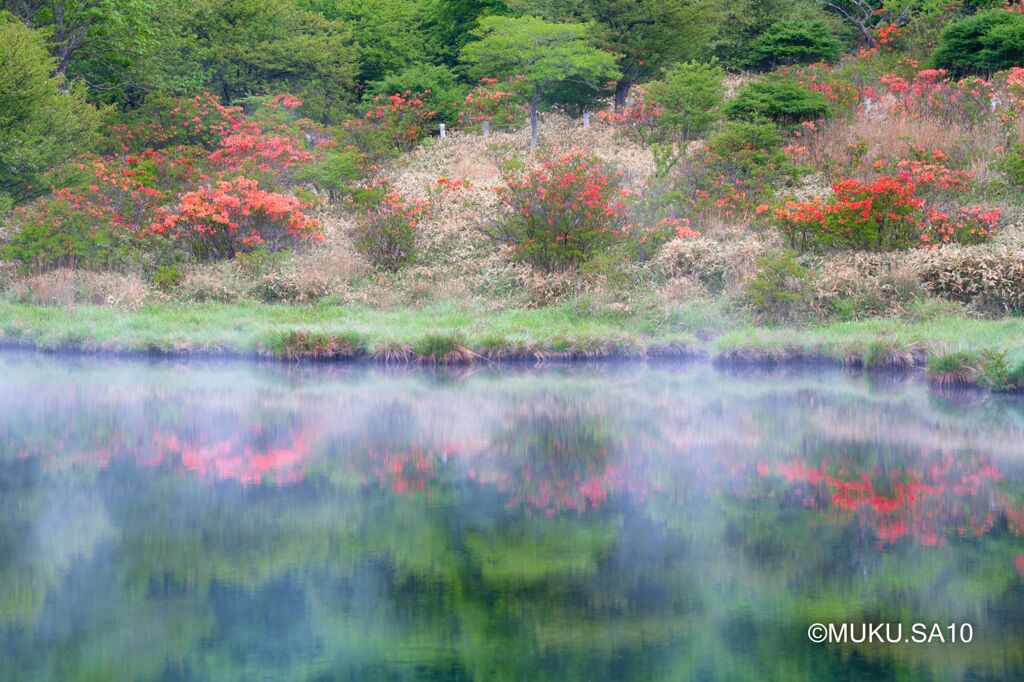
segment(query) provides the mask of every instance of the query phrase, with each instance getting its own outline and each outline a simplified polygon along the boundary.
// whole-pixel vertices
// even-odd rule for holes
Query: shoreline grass
[[[621,357],[679,357],[705,355],[725,364],[770,364],[822,362],[872,369],[928,368],[937,381],[954,357],[964,368],[957,383],[997,389],[1019,389],[1024,371],[1024,318],[985,320],[946,314],[925,320],[886,318],[790,327],[770,327],[701,318],[686,313],[659,318],[621,313],[597,313],[568,304],[535,309],[472,311],[451,303],[400,309],[326,305],[290,306],[250,302],[148,305],[133,311],[101,306],[55,307],[0,302],[0,342],[7,345],[48,350],[186,355],[226,354],[287,360],[356,360],[450,364],[508,360],[568,360]],[[1009,379],[1004,386],[981,375],[992,374],[995,363]]]

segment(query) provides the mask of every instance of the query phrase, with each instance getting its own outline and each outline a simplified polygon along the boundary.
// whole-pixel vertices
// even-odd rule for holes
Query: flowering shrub
[[[523,76],[515,76],[503,82],[493,78],[483,78],[481,84],[465,96],[462,107],[456,119],[460,125],[475,127],[480,125],[487,120],[494,129],[514,130],[522,126],[525,122],[527,114],[526,108],[522,105],[518,92],[521,87]]]
[[[427,200],[409,200],[381,185],[382,195],[371,207],[357,217],[354,243],[357,250],[375,265],[389,271],[395,271],[412,260],[415,253],[416,234],[419,223],[429,215],[429,206]]]
[[[506,218],[489,231],[492,237],[515,247],[517,256],[525,261],[549,271],[577,266],[596,253],[613,245],[623,234],[626,207],[618,176],[598,160],[580,150],[575,150],[544,162],[541,166],[520,177],[506,177],[506,186],[497,189],[502,203],[508,211]]]
[[[999,209],[987,211],[978,206],[960,209],[952,216],[934,207],[925,207],[925,200],[916,195],[917,187],[912,181],[898,177],[882,175],[865,184],[855,179],[845,179],[833,186],[834,198],[827,205],[819,197],[808,201],[788,201],[782,206],[774,209],[774,222],[793,248],[806,249],[813,245],[819,245],[877,251],[894,250],[916,246],[929,247],[949,242],[979,243],[988,239],[1000,218]],[[771,210],[769,206],[763,205],[757,208],[762,213]]]
[[[601,111],[597,113],[597,119],[614,127],[618,133],[634,144],[648,145],[660,139],[662,131],[659,122],[664,112],[663,108],[642,88],[635,88],[628,105],[617,111]]]
[[[222,106],[215,96],[207,92],[190,98],[149,98],[139,110],[134,111],[123,121],[111,126],[112,138],[117,142],[117,151],[137,153],[147,149],[158,150],[171,147],[201,147],[211,151],[219,145],[221,139],[242,127],[246,118],[240,108]]]
[[[370,102],[362,117],[344,120],[344,126],[353,144],[369,157],[380,159],[400,151],[411,149],[418,141],[426,136],[435,114],[426,104],[427,93],[406,92],[387,95],[376,95]]]
[[[319,222],[304,215],[302,202],[294,197],[260,189],[258,181],[243,177],[220,181],[214,186],[206,186],[183,194],[174,210],[163,209],[151,227],[152,232],[185,240],[199,259],[229,258],[246,251],[262,248],[272,252],[306,239],[321,239]]]
[[[976,205],[969,207],[962,207],[952,216],[937,209],[930,210],[920,238],[922,247],[931,248],[947,243],[954,242],[964,244],[978,244],[987,241],[1000,221],[1001,213],[999,209],[986,210]]]
[[[868,96],[867,92],[861,90],[849,80],[839,75],[830,65],[822,63],[808,65],[804,67],[794,68],[789,71],[797,83],[806,90],[818,93],[823,96],[833,109],[837,111],[852,111],[858,106],[864,96]]]
[[[915,185],[887,176],[880,176],[871,182],[863,183],[854,179],[844,180],[833,186],[835,201],[826,215],[824,242],[859,249],[884,251],[902,248],[912,245],[917,236],[921,209],[924,201],[914,195]]]
[[[952,123],[957,122],[967,125],[976,123],[990,114],[994,88],[988,81],[975,77],[969,77],[959,81],[952,81],[945,69],[926,69],[919,71],[911,80],[894,74],[882,75],[881,80],[895,98],[897,111],[916,117],[932,116]]]
[[[101,158],[78,162],[77,169],[82,176],[82,186],[61,188],[31,205],[17,209],[13,217],[14,234],[2,252],[3,257],[20,263],[23,269],[47,269],[57,267],[72,267],[99,269],[123,266],[139,258],[147,226],[163,196],[162,192],[148,184],[152,179],[134,165],[137,159],[126,167],[120,168]]]

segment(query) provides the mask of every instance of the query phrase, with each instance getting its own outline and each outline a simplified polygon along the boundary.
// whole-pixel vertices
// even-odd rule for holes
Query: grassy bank
[[[4,341],[51,349],[67,348],[115,351],[157,351],[175,353],[223,352],[284,357],[344,357],[365,355],[381,359],[455,361],[484,357],[541,357],[554,354],[569,357],[640,354],[659,350],[685,352],[696,349],[696,337],[682,331],[666,329],[652,320],[624,315],[594,314],[574,306],[479,312],[444,303],[418,308],[385,310],[350,306],[286,306],[244,302],[231,304],[149,305],[134,311],[98,306],[64,308],[0,303],[0,332]]]
[[[671,315],[637,315],[596,312],[576,303],[543,308],[479,312],[450,303],[401,310],[351,306],[290,306],[253,303],[158,304],[145,306],[135,311],[99,306],[60,307],[20,305],[0,302],[0,333],[4,342],[47,349],[183,353],[232,353],[255,356],[332,359],[362,357],[399,361],[469,362],[479,359],[624,356],[663,353],[690,354],[701,352],[723,362],[778,362],[824,360],[869,367],[923,366],[930,358],[937,369],[946,366],[936,360],[953,355],[968,365],[981,355],[999,355],[1011,370],[1024,364],[1024,318],[989,320],[943,315],[924,320],[878,319],[794,327],[761,327],[728,321],[709,310],[683,308]]]

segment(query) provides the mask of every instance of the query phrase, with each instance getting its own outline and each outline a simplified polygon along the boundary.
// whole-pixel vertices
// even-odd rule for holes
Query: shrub
[[[492,78],[484,78],[479,85],[465,96],[457,118],[459,124],[473,130],[478,130],[486,120],[494,130],[516,130],[526,123],[527,109],[522,105],[519,91],[522,87],[522,77],[513,77],[502,81]]]
[[[506,213],[499,221],[483,230],[490,238],[514,248],[516,258],[548,272],[574,268],[612,247],[624,247],[633,257],[644,258],[653,255],[659,245],[674,237],[684,238],[695,234],[684,220],[669,216],[651,221],[631,222],[627,209],[633,193],[621,187],[620,174],[582,150],[573,150],[543,162],[540,167],[525,173],[505,176],[505,185],[497,190]]]
[[[547,271],[561,270],[578,266],[593,255],[612,246],[624,227],[625,205],[621,199],[618,176],[598,160],[579,149],[544,162],[542,166],[519,177],[506,175],[505,186],[498,190],[501,201],[508,210],[506,217],[486,232],[493,238],[514,247],[518,258]]]
[[[333,202],[350,193],[357,181],[362,177],[366,158],[364,154],[353,146],[342,148],[335,148],[324,153],[317,163],[304,165],[294,174],[297,180],[309,182],[321,190],[327,192],[329,201]]]
[[[82,168],[92,171],[88,186],[77,188],[63,188],[25,208],[18,209],[13,216],[14,233],[2,250],[3,257],[17,262],[23,270],[43,270],[61,267],[83,268],[93,270],[130,268],[141,265],[147,250],[157,245],[158,241],[147,237],[149,223],[162,197],[160,192],[143,184],[135,173],[127,169],[119,169],[98,159],[91,167],[82,163]]]
[[[659,124],[671,138],[680,141],[687,141],[705,137],[719,117],[721,104],[724,98],[723,71],[718,65],[689,62],[676,65],[668,70],[663,79],[650,84],[647,90],[647,97],[663,112],[659,118]]]
[[[344,127],[350,142],[371,160],[376,162],[413,148],[419,140],[427,135],[436,113],[427,105],[427,94],[408,91],[385,96],[377,94],[366,103],[362,116],[344,121]]]
[[[466,87],[460,83],[457,76],[449,67],[429,64],[417,64],[407,67],[400,72],[389,75],[382,80],[368,84],[367,93],[372,97],[380,95],[386,97],[391,95],[412,92],[423,93],[429,109],[434,112],[434,120],[452,123],[457,120],[459,108],[466,94]]]
[[[644,87],[636,87],[633,91],[628,104],[619,110],[606,110],[598,112],[597,116],[598,120],[611,124],[616,128],[617,132],[634,144],[647,145],[660,141],[663,135],[663,129],[660,125],[660,120],[663,114],[663,107],[654,100]]]
[[[1009,182],[1018,187],[1024,186],[1024,144],[1017,144],[1013,145],[1006,149],[1003,155],[993,164],[996,170],[1004,174]]]
[[[917,72],[910,80],[898,75],[886,74],[881,77],[881,81],[895,98],[897,112],[917,118],[931,117],[951,123],[958,123],[969,126],[989,118],[993,97],[993,88],[989,82],[976,77],[970,77],[954,82],[945,69],[927,69]]]
[[[233,257],[239,253],[259,248],[274,251],[291,246],[301,241],[322,239],[319,221],[305,216],[303,203],[295,197],[263,190],[257,181],[242,176],[231,180],[218,181],[214,186],[206,186],[183,194],[174,209],[162,209],[150,230],[154,233],[182,239],[190,246],[195,256],[201,260]]]
[[[923,201],[914,196],[914,185],[886,176],[879,176],[867,184],[854,179],[843,180],[832,187],[836,199],[825,216],[823,240],[826,244],[865,250],[884,251],[906,248],[916,244],[920,234],[919,230],[921,210]]]
[[[971,73],[987,74],[1014,66],[1024,65],[1024,15],[997,9],[970,16],[948,26],[940,34],[937,48],[932,58],[935,66],[947,69],[959,75]]]
[[[776,22],[750,44],[749,64],[756,67],[773,69],[780,66],[834,60],[842,48],[842,44],[835,36],[831,28],[823,21],[803,21],[794,20]]]
[[[380,199],[357,217],[354,242],[356,249],[374,265],[389,271],[396,271],[411,261],[415,254],[417,226],[427,216],[428,206],[426,200],[407,200],[397,193],[385,189]]]
[[[741,87],[735,98],[726,105],[725,110],[728,117],[734,120],[755,122],[772,121],[788,126],[823,117],[830,112],[828,103],[822,94],[802,88],[791,80],[773,77],[764,77]]]
[[[999,209],[985,211],[980,206],[962,207],[951,215],[936,208],[925,208],[925,200],[916,195],[917,185],[907,178],[879,175],[874,180],[865,183],[855,179],[842,180],[833,186],[834,198],[827,204],[819,198],[801,201],[789,201],[774,210],[774,223],[793,248],[804,250],[816,245],[872,251],[888,251],[915,247],[931,247],[951,242],[975,244],[987,241],[1000,219]],[[758,206],[758,213],[772,210],[768,205]]]
[[[721,132],[708,140],[707,146],[714,159],[714,165],[721,175],[730,180],[751,180],[765,182],[786,181],[794,178],[800,173],[781,149],[782,135],[778,127],[773,123],[732,121],[722,127]]]
[[[111,126],[112,138],[118,146],[113,151],[140,153],[146,150],[158,150],[179,147],[200,147],[212,152],[218,147],[222,138],[241,128],[245,116],[241,108],[223,106],[210,92],[188,98],[158,97],[147,98],[142,106],[123,115],[120,121]]]
[[[757,260],[757,272],[747,286],[748,304],[762,317],[772,321],[782,322],[793,321],[805,312],[810,299],[810,286],[811,274],[795,258],[790,252],[782,254],[764,256]]]

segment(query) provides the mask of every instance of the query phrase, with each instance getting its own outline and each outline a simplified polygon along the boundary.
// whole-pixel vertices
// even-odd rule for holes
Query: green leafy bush
[[[792,20],[776,22],[750,44],[749,62],[753,67],[772,69],[781,66],[834,60],[842,48],[842,44],[835,36],[831,28],[824,21],[808,21]]]
[[[317,163],[301,166],[295,172],[296,179],[307,182],[328,193],[329,200],[333,202],[350,193],[354,185],[363,175],[366,156],[359,150],[352,146],[342,148],[335,148],[323,154]]]
[[[415,253],[417,227],[429,211],[424,200],[408,200],[397,193],[385,190],[379,201],[372,201],[373,193],[367,195],[372,205],[357,217],[354,241],[356,249],[374,265],[388,271],[396,271],[413,260]]]
[[[772,123],[756,123],[740,121],[731,121],[726,123],[718,134],[709,139],[707,144],[712,157],[712,164],[721,175],[733,181],[737,180],[771,184],[786,183],[796,178],[801,172],[781,149],[783,138],[778,126]]]
[[[18,263],[22,271],[41,271],[64,267],[94,270],[132,268],[141,264],[147,250],[156,246],[156,239],[149,235],[141,235],[116,220],[114,213],[108,207],[91,203],[80,195],[68,190],[60,190],[55,195],[39,200],[26,209],[20,208],[16,210],[12,220],[13,232],[7,243],[0,247],[0,258]]]
[[[932,59],[935,66],[947,69],[957,75],[975,74],[987,74],[1014,66],[1024,65],[1024,15],[997,9],[970,16],[946,27],[940,35],[937,47]]]
[[[811,298],[810,283],[812,274],[799,263],[792,253],[763,256],[757,260],[757,272],[747,286],[748,303],[758,315],[767,320],[779,322],[786,322],[795,320],[806,312]]]
[[[804,89],[791,80],[773,77],[765,77],[747,84],[740,89],[735,98],[726,105],[725,111],[728,117],[734,120],[753,122],[773,121],[784,126],[792,126],[801,122],[821,118],[829,113],[829,104],[822,94]]]
[[[1019,187],[1024,185],[1024,144],[1014,144],[1007,149],[1002,157],[993,164],[996,169],[1003,173],[1012,184]]]

